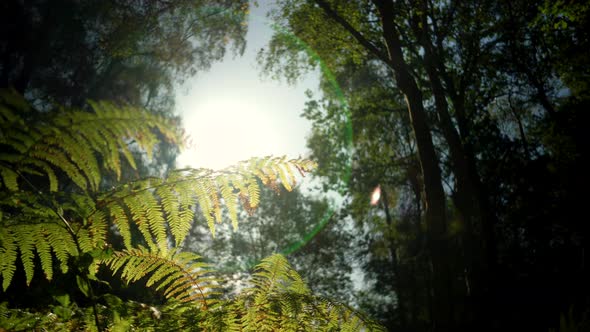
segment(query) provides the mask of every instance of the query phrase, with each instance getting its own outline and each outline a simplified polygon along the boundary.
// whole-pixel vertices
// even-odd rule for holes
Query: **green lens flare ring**
[[[216,8],[211,7],[203,9],[203,15],[216,15],[220,14],[225,16],[232,21],[237,19],[242,21],[249,20],[250,24],[255,19],[269,27],[278,35],[291,46],[300,51],[305,53],[314,67],[318,65],[324,80],[328,83],[327,87],[331,90],[333,96],[335,96],[338,108],[341,115],[338,119],[343,122],[338,124],[338,128],[343,128],[345,141],[343,145],[345,151],[341,151],[346,155],[344,164],[337,174],[341,184],[348,185],[351,175],[351,171],[353,140],[353,134],[350,110],[344,94],[333,73],[317,52],[313,50],[311,46],[291,32],[268,20],[268,19],[255,14],[250,13],[242,7],[240,10],[228,10],[228,8]],[[314,226],[311,231],[304,235],[301,240],[292,243],[282,248],[277,248],[277,251],[284,255],[289,255],[301,249],[326,227],[336,212],[340,207],[332,200],[328,200],[330,204],[320,219]],[[249,270],[260,262],[248,261],[245,267]]]
[[[316,52],[305,42],[292,33],[291,33],[273,23],[272,27],[275,32],[280,34],[300,50],[304,52],[313,62],[319,66],[322,75],[329,85],[337,99],[340,110],[344,116],[345,144],[347,158],[344,167],[340,172],[339,177],[343,184],[348,184],[351,174],[352,149],[353,145],[353,133],[350,112],[345,96],[334,75],[326,64]],[[334,214],[339,208],[335,206],[329,206],[319,222],[315,226],[314,228],[299,241],[295,242],[280,250],[280,254],[287,255],[295,252],[303,247],[317,235],[328,223]]]
[[[328,84],[337,100],[343,120],[344,135],[346,142],[344,142],[347,158],[343,169],[340,170],[339,179],[344,185],[348,184],[351,176],[351,170],[353,139],[353,134],[350,110],[346,98],[333,73],[317,52],[308,44],[291,32],[275,24],[267,22],[276,34],[280,34],[284,39],[297,49],[305,53],[314,65],[319,66],[323,78]],[[329,200],[330,204],[320,219],[309,233],[305,234],[301,240],[294,242],[283,248],[279,248],[279,252],[284,255],[289,255],[299,250],[312,240],[315,236],[325,228],[339,207]]]

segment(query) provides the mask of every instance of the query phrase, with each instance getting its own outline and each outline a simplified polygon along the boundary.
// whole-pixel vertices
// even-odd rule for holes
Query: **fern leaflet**
[[[154,253],[145,248],[141,247],[133,249],[128,249],[114,253],[112,257],[103,262],[115,273],[120,270],[122,278],[128,282],[135,282],[147,276],[147,287],[156,286],[156,290],[162,290],[166,298],[174,298],[182,302],[200,301],[205,309],[207,306],[207,302],[214,293],[213,279],[209,276],[208,265],[199,261],[200,256],[187,252],[179,252],[172,250],[165,254],[158,252]]]

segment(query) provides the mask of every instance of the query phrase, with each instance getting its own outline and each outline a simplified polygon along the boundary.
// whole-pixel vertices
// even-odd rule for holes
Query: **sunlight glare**
[[[276,153],[281,150],[282,138],[278,129],[282,124],[273,120],[272,112],[261,103],[245,100],[233,100],[220,98],[193,105],[194,109],[185,113],[184,126],[189,137],[189,144],[178,159],[178,167],[188,166],[221,169],[254,156],[260,157]]]
[[[378,186],[372,191],[370,203],[373,206],[377,205],[378,201],[380,200],[381,192],[380,185],[376,185]]]

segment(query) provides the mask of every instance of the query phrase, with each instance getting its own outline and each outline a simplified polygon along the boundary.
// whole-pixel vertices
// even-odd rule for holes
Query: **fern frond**
[[[329,299],[312,295],[302,279],[282,255],[276,254],[265,259],[256,267],[252,281],[253,286],[245,290],[233,304],[235,312],[242,317],[242,325],[243,331],[273,331],[281,329],[288,330],[357,331],[386,331],[383,327],[371,320],[361,313],[345,305]]]
[[[134,282],[147,277],[147,287],[155,286],[156,290],[162,290],[166,298],[173,298],[182,302],[200,301],[202,305],[206,308],[214,289],[212,278],[208,276],[208,265],[199,261],[200,256],[187,252],[179,252],[172,250],[166,254],[151,252],[145,248],[128,249],[114,253],[112,257],[104,261],[105,265],[111,269],[114,274],[121,270],[121,277],[128,282]]]
[[[50,191],[55,191],[58,186],[54,170],[62,170],[80,189],[97,191],[101,178],[97,156],[100,156],[104,168],[113,171],[119,178],[121,174],[120,154],[124,155],[130,165],[135,168],[135,163],[128,146],[131,139],[151,157],[151,150],[158,141],[153,130],[157,130],[173,143],[180,144],[182,138],[172,121],[139,109],[102,102],[90,102],[93,112],[61,108],[49,113],[38,113],[31,117],[32,110],[22,96],[8,90],[0,90],[0,146],[7,152],[0,154],[1,169],[0,174],[5,187],[12,191],[19,190],[15,175],[15,170],[31,174],[25,166],[32,165],[36,167],[34,172],[41,172],[49,177]]]
[[[45,230],[41,224],[36,227],[36,233],[32,236],[34,241],[34,245],[41,264],[42,270],[43,270],[47,280],[51,280],[53,277],[53,262],[51,252],[51,248],[46,240],[45,235]]]
[[[152,251],[166,251],[161,244],[166,243],[165,239],[172,236],[177,246],[183,242],[191,227],[194,213],[191,205],[198,203],[202,215],[205,219],[212,235],[215,236],[216,224],[221,222],[223,206],[227,209],[235,230],[238,225],[237,214],[238,198],[246,210],[251,211],[260,203],[260,187],[258,179],[270,186],[276,186],[278,179],[286,189],[291,189],[295,182],[295,177],[289,175],[288,169],[311,170],[314,165],[311,161],[299,159],[267,158],[254,158],[223,170],[215,172],[207,169],[174,170],[166,179],[153,178],[132,182],[102,197],[99,205],[104,208],[110,210],[110,214],[119,216],[114,221],[123,236],[126,247],[131,248],[130,238],[128,225],[122,225],[128,220],[122,217],[122,208],[129,210],[131,219],[137,226]],[[121,205],[114,214],[112,206]],[[161,246],[156,248],[155,242]],[[285,173],[281,177],[280,172]]]
[[[93,190],[97,190],[100,180],[100,170],[95,155],[89,152],[88,146],[91,144],[86,140],[84,136],[78,135],[74,138],[70,132],[65,130],[58,130],[57,127],[54,131],[56,135],[49,135],[44,138],[44,144],[56,147],[58,151],[64,151],[66,156],[71,160],[77,170],[79,170],[80,174],[84,175],[85,179]]]
[[[16,268],[17,252],[18,252],[13,233],[2,226],[0,229],[0,276],[2,279],[2,286],[3,290],[6,290],[10,284],[14,275]]]
[[[283,167],[279,164],[275,165],[273,165],[274,171],[278,174],[282,184],[283,184],[287,191],[292,191],[292,188],[291,183],[296,183],[295,178]]]
[[[178,224],[174,224],[173,222],[169,222],[171,231],[177,244],[181,244],[188,234],[192,226],[194,218],[194,199],[191,191],[187,190],[190,186],[189,182],[179,183],[179,186],[175,190],[178,197]],[[176,213],[171,210],[166,210],[166,212],[171,214]]]
[[[102,248],[106,239],[108,228],[107,218],[105,213],[101,211],[97,211],[97,212],[88,217],[86,221],[87,223],[86,228],[85,228],[88,232],[89,237],[91,241],[91,250],[97,248]]]
[[[217,177],[218,186],[220,187],[221,195],[229,213],[229,217],[232,223],[233,229],[236,230],[238,229],[238,223],[237,210],[238,206],[237,201],[237,196],[234,192],[234,188],[230,184],[228,178],[224,177]]]
[[[5,192],[0,195],[0,209],[5,212],[1,214],[0,227],[1,231],[0,236],[0,275],[3,281],[3,289],[8,288],[12,280],[16,265],[20,262],[25,273],[25,280],[28,285],[33,278],[36,263],[35,256],[39,259],[41,269],[48,280],[53,279],[55,262],[57,261],[62,272],[68,272],[68,258],[79,255],[75,240],[52,210],[44,205],[47,198],[24,192]],[[73,208],[72,204],[64,202],[64,210],[69,211]]]
[[[51,146],[46,146],[33,146],[28,155],[29,158],[35,158],[39,160],[49,162],[50,164],[66,173],[69,178],[79,187],[83,189],[87,189],[87,181],[82,173],[69,159],[67,153]]]
[[[259,205],[260,199],[260,189],[256,180],[256,179],[252,178],[248,178],[247,183],[247,188],[248,202],[251,208],[254,209]],[[287,186],[291,186],[289,185],[287,184]]]
[[[209,307],[209,308],[204,314],[203,321],[203,325],[207,331],[214,331],[223,332],[227,331],[234,332],[243,332],[242,323],[239,314],[239,307],[234,304],[236,303],[226,302],[218,302]]]
[[[48,280],[53,279],[53,263],[55,258],[59,263],[60,268],[63,273],[68,272],[68,266],[67,264],[69,257],[78,255],[76,244],[70,234],[59,224],[48,222],[47,223],[29,224],[20,224],[5,226],[2,231],[2,239],[0,242],[0,251],[3,255],[0,273],[3,279],[3,288],[6,289],[9,285],[14,273],[16,256],[15,249],[20,252],[20,260],[24,269],[27,286],[31,282],[34,272],[34,256],[39,257],[42,270]]]
[[[279,254],[275,254],[264,259],[255,267],[254,274],[251,282],[255,286],[249,290],[262,289],[270,293],[277,291],[287,291],[302,294],[309,294],[309,290],[300,276],[291,266],[285,257]]]
[[[115,202],[108,206],[112,222],[114,223],[123,239],[126,248],[131,248],[132,246],[131,242],[132,240],[131,236],[131,232],[127,216],[124,209],[119,202]]]
[[[8,190],[13,191],[17,191],[18,189],[17,177],[18,177],[17,173],[10,169],[1,165],[0,166],[0,175],[2,176],[2,180],[4,185]]]
[[[155,243],[151,232],[148,218],[146,217],[144,208],[141,199],[136,195],[125,197],[124,201],[125,205],[129,208],[133,222],[137,225],[140,232],[149,248],[153,251],[157,251],[157,247]],[[125,219],[121,222],[127,222]]]
[[[34,238],[35,234],[31,230],[31,228],[27,227],[21,227],[17,226],[10,230],[12,231],[15,242],[19,249],[20,254],[20,258],[25,272],[26,284],[29,285],[33,277],[34,269],[34,265],[33,261],[34,257]]]
[[[202,212],[202,214],[205,218],[208,226],[214,238],[215,236],[215,224],[213,208],[214,209],[213,203],[211,199],[211,194],[212,186],[207,186],[207,182],[211,181],[206,177],[200,177],[198,181],[194,181],[193,185],[194,187],[194,192],[197,199]]]
[[[56,175],[54,171],[48,163],[42,160],[29,158],[30,159],[23,159],[21,163],[34,166],[41,169],[47,176],[49,181],[49,192],[56,192],[58,189],[58,180]],[[31,173],[30,171],[26,173]]]
[[[74,240],[69,233],[65,232],[64,228],[59,224],[47,223],[42,225],[45,230],[45,234],[48,244],[52,250],[60,265],[61,273],[68,273],[68,258],[78,255],[76,244]]]

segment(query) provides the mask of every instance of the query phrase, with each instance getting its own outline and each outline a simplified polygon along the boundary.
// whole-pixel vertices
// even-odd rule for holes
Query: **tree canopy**
[[[319,171],[334,186],[341,187],[344,179],[349,210],[360,229],[372,228],[366,240],[365,273],[375,279],[374,288],[381,295],[386,288],[390,297],[381,308],[375,296],[368,294],[367,303],[391,330],[522,329],[558,327],[559,317],[572,308],[574,325],[581,329],[587,322],[588,294],[582,276],[588,276],[586,257],[588,231],[579,218],[585,214],[578,189],[588,184],[587,174],[577,167],[586,164],[577,125],[587,115],[578,107],[586,102],[586,53],[579,48],[588,41],[585,31],[588,4],[495,1],[471,2],[411,1],[278,1],[278,9],[271,15],[282,29],[274,36],[269,48],[259,53],[259,61],[267,73],[293,81],[318,64],[330,70],[324,72],[323,95],[310,100],[304,114],[314,125],[308,144],[320,164]],[[353,127],[352,158],[344,158],[345,142],[342,137],[346,121]],[[378,207],[370,207],[367,196],[379,184],[383,194]],[[329,82],[335,78],[348,104],[343,106]],[[307,55],[290,34],[315,52],[314,56]],[[351,180],[334,174],[351,166]],[[554,285],[550,293],[543,285]],[[576,181],[581,187],[569,186]]]

